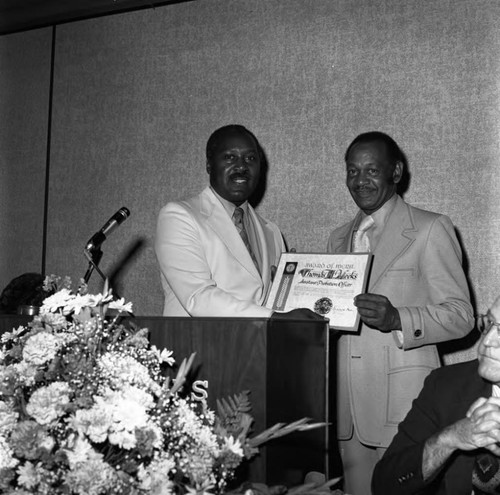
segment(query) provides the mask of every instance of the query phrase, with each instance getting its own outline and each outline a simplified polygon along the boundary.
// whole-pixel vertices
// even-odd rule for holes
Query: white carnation
[[[17,465],[19,461],[13,456],[13,453],[6,439],[0,434],[0,470],[5,469],[13,468]]]
[[[53,335],[47,332],[41,332],[32,336],[27,340],[22,352],[24,360],[29,363],[40,365],[52,360],[55,356],[59,348],[59,340]]]
[[[3,401],[0,401],[0,435],[6,435],[10,433],[15,425],[17,421],[19,414],[12,409],[11,405]]]
[[[63,414],[67,405],[69,404],[69,398],[70,388],[68,384],[64,382],[54,382],[46,386],[34,391],[26,407],[26,412],[35,419],[38,423],[43,425],[51,423]]]

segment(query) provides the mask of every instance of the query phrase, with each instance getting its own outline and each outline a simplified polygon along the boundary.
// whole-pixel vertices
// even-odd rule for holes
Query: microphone
[[[86,248],[87,251],[90,251],[98,249],[107,237],[122,223],[129,217],[130,213],[129,209],[125,207],[122,207],[110,218],[98,232],[93,235],[87,243]]]

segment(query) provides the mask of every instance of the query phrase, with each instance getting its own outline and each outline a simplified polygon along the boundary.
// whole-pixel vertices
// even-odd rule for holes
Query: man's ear
[[[206,166],[206,170],[209,175],[211,172],[211,166],[208,160],[207,159]]]
[[[397,161],[395,165],[392,176],[393,180],[395,184],[399,183],[402,177],[403,173],[403,168],[404,170],[403,164],[401,161]]]

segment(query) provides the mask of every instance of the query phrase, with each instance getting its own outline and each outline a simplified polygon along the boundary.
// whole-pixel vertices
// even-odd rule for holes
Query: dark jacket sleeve
[[[422,463],[423,451],[426,440],[445,427],[464,417],[469,406],[477,398],[478,390],[484,386],[477,374],[477,361],[471,361],[434,370],[426,379],[421,393],[413,402],[411,410],[400,424],[397,433],[383,457],[375,467],[372,482],[372,495],[412,495],[446,493],[443,480],[446,471],[457,464],[456,459],[460,454],[453,456],[431,483],[424,483],[422,472]]]

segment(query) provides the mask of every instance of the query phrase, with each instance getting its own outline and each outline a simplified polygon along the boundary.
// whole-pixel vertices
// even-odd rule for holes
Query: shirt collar
[[[213,186],[209,186],[211,190],[217,198],[221,203],[225,210],[231,218],[232,218],[235,208],[236,210],[236,205],[233,203],[221,197],[212,187]],[[245,217],[247,215],[248,211],[248,201],[243,202],[239,207],[243,209]]]
[[[384,226],[389,216],[392,212],[396,204],[398,196],[397,194],[393,194],[390,199],[385,202],[378,210],[371,214],[372,219],[373,219],[376,226]],[[369,216],[360,209],[360,215],[358,225],[364,217]]]

